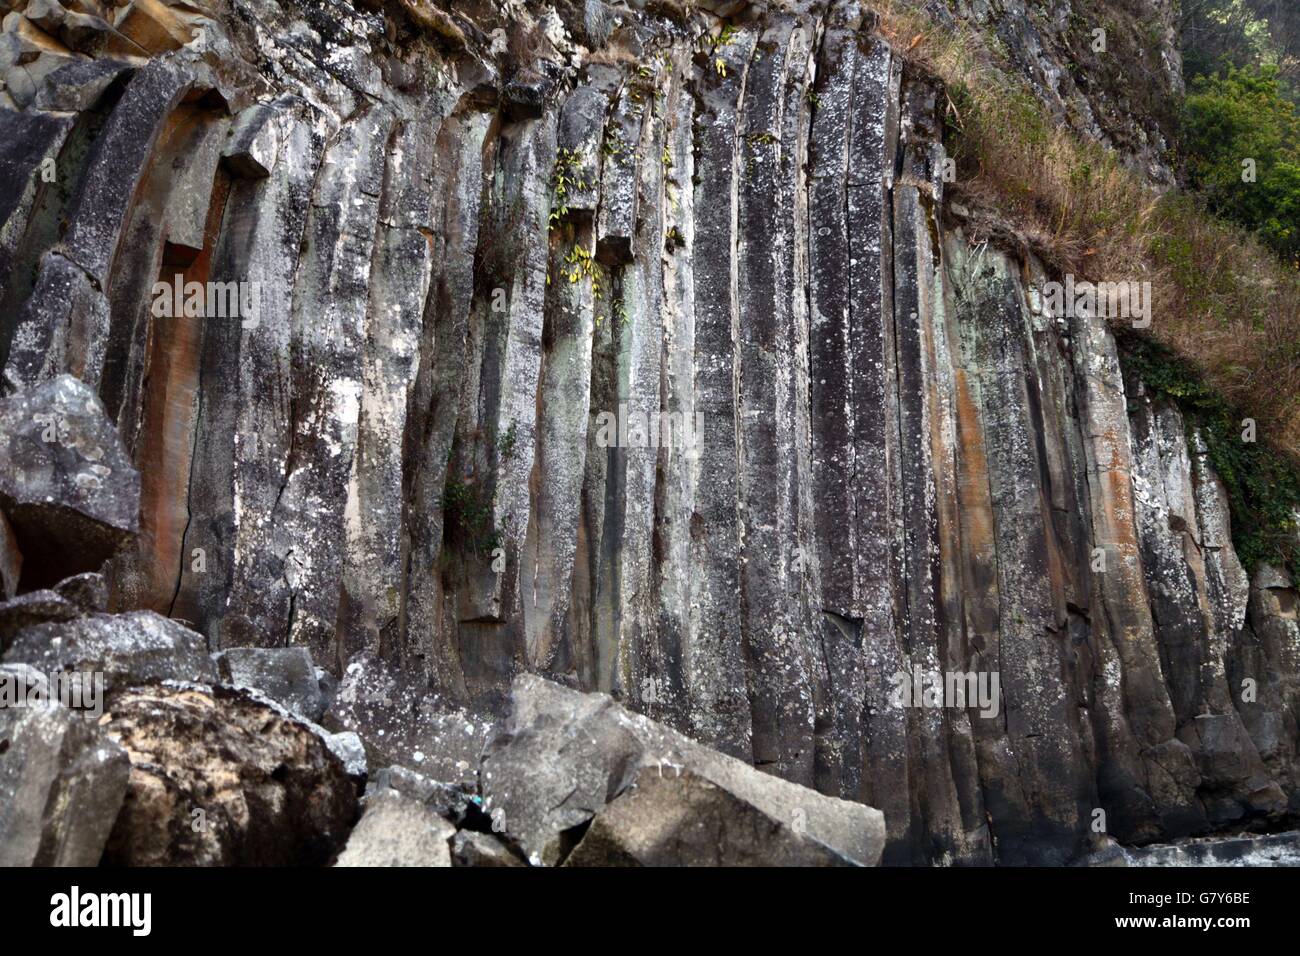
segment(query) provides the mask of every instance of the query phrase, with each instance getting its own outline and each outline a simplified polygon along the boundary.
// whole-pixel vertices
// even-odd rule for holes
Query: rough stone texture
[[[256,689],[296,713],[316,723],[323,717],[325,705],[310,654],[305,648],[229,648],[215,655],[218,672],[222,681],[236,686]]]
[[[106,733],[124,747],[132,760],[126,799],[105,852],[104,863],[119,865],[317,865],[327,862],[353,821],[357,795],[356,784],[316,730],[238,689],[189,685],[157,685],[132,689],[116,696],[103,723]]]
[[[27,628],[19,634],[3,657],[4,662],[28,664],[47,673],[64,672],[102,672],[107,691],[166,680],[175,680],[211,684],[219,680],[217,667],[211,659],[203,636],[153,612],[143,611],[119,615],[95,614],[66,622],[41,624]]]
[[[456,828],[419,802],[392,790],[383,790],[367,798],[364,814],[349,836],[345,848],[334,865],[342,867],[451,867],[452,861],[449,840],[456,835]]]
[[[677,844],[684,862],[700,862],[709,837],[689,837],[690,828],[712,826],[714,837],[729,835],[719,816],[743,820],[731,835],[738,845],[713,847],[719,861],[739,863],[755,861],[765,854],[794,863],[833,860],[873,866],[879,859],[885,836],[881,812],[855,803],[834,799],[754,769],[736,759],[700,746],[673,730],[618,706],[606,695],[577,693],[532,675],[522,675],[513,684],[511,716],[503,733],[490,743],[482,758],[481,781],[485,810],[536,866],[561,864],[592,820],[620,805],[630,787],[644,789],[603,828],[589,862],[603,861],[615,846],[645,862],[668,863]],[[650,784],[646,773],[683,776],[680,792]],[[698,809],[682,818],[664,811],[677,798]]]
[[[7,599],[94,570],[139,529],[104,570],[112,607],[181,619],[220,648],[304,649],[340,685],[321,723],[362,736],[372,766],[399,766],[473,790],[482,747],[506,712],[511,680],[528,671],[580,690],[603,690],[636,711],[763,771],[884,812],[887,863],[1063,863],[1088,850],[1095,810],[1124,845],[1283,825],[1300,810],[1300,664],[1296,584],[1279,570],[1241,567],[1222,484],[1175,412],[1125,377],[1112,330],[1088,315],[1063,322],[1041,311],[1045,265],[968,239],[948,214],[941,173],[944,93],[876,33],[869,3],[402,3],[232,0],[206,19],[189,4],[139,0],[112,8],[87,0],[77,10],[113,24],[109,36],[45,3],[7,16],[0,42],[0,174],[20,187],[0,194],[0,357],[8,410],[80,378],[117,430],[102,477],[78,451],[31,445],[73,481],[140,482],[95,516],[43,500],[16,510],[0,495],[0,579]],[[1035,93],[1067,124],[1167,182],[1164,136],[1179,80],[1166,0],[934,0],[929,6],[994,35]],[[153,283],[258,283],[256,317],[156,315]],[[963,673],[999,677],[996,706],[894,706],[897,683]],[[637,417],[662,410],[692,427],[671,437]],[[1107,57],[1089,53],[1090,31],[1111,10]]]
[[[6,463],[0,474],[0,505],[7,517],[23,555],[22,588],[50,585],[72,573],[95,570],[138,530],[140,479],[93,389],[69,375],[60,375],[39,387],[0,401],[0,459]]]
[[[457,832],[451,843],[452,865],[460,867],[518,867],[527,866],[507,846],[491,835],[470,830],[462,830]]]
[[[0,709],[0,866],[97,866],[126,793],[130,766],[126,752],[83,716],[58,705]]]
[[[627,790],[610,802],[596,817],[574,850],[565,859],[564,866],[849,866],[851,861],[823,844],[799,833],[799,824],[779,821],[689,770],[642,768]]]
[[[1202,866],[1217,867],[1300,866],[1300,833],[1291,831],[1272,835],[1246,835],[1225,838],[1190,840],[1177,844],[1140,847],[1123,847],[1116,845],[1097,852],[1080,861],[1081,865],[1113,867],[1191,867]]]
[[[12,600],[0,604],[0,654],[7,650],[13,639],[22,629],[33,625],[69,621],[81,616],[84,612],[79,606],[67,600],[53,590],[40,590],[26,593]]]
[[[1179,7],[1173,0],[1134,0],[1119,4],[1096,0],[926,0],[926,8],[942,20],[973,25],[1005,51],[1012,65],[1056,117],[1080,133],[1114,148],[1135,167],[1163,186],[1175,183],[1171,147],[1177,117],[1171,108],[1184,90],[1178,35]],[[1098,30],[1105,30],[1105,48],[1099,48]]]

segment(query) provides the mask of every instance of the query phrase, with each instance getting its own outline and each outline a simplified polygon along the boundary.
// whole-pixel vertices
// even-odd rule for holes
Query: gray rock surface
[[[324,713],[324,702],[310,653],[304,648],[228,648],[214,655],[220,679],[235,686],[253,688],[313,722],[318,722]]]
[[[625,853],[643,854],[646,861],[668,862],[674,845],[673,827],[709,826],[699,818],[688,824],[662,812],[678,797],[701,810],[705,822],[721,813],[731,817],[743,806],[747,822],[733,833],[758,833],[743,847],[716,848],[717,858],[727,862],[756,862],[765,852],[775,859],[835,861],[874,866],[879,860],[885,841],[883,817],[876,809],[826,796],[755,769],[738,760],[703,747],[672,730],[622,708],[605,695],[579,693],[527,674],[516,679],[512,689],[512,714],[503,733],[490,743],[483,756],[481,778],[486,813],[520,846],[534,866],[561,864],[588,824],[617,805],[628,788],[643,787],[643,793],[602,828],[604,849],[623,841]],[[649,784],[646,772],[688,776],[678,791]],[[644,837],[646,844],[665,844],[632,850],[638,838],[631,833],[655,817],[663,830]],[[700,858],[705,837],[693,846],[681,846],[682,862]],[[714,836],[727,835],[715,825]]]
[[[1281,570],[1242,566],[1226,487],[1174,408],[1131,377],[1112,327],[1094,317],[1045,315],[1042,286],[1060,275],[1001,234],[976,239],[944,192],[942,139],[952,97],[880,31],[870,3],[676,3],[233,0],[204,14],[179,0],[39,2],[7,14],[0,44],[0,181],[0,286],[0,586],[5,601],[48,588],[93,616],[31,628],[42,636],[127,627],[94,617],[110,608],[182,620],[214,650],[255,647],[312,655],[328,740],[351,766],[400,767],[474,793],[482,748],[506,714],[512,681],[527,672],[612,698],[672,730],[777,777],[885,814],[885,863],[1062,864],[1089,847],[1097,810],[1124,846],[1283,826],[1300,810],[1300,690],[1295,583]],[[928,0],[931,15],[974,30],[968,52],[994,49],[1062,125],[1109,146],[1159,187],[1170,181],[1166,136],[1180,84],[1169,0]],[[257,315],[158,315],[155,279],[257,288]],[[142,656],[96,643],[123,672],[216,679],[153,618],[129,624],[170,640]],[[527,841],[568,849],[606,801],[577,799],[526,824]],[[963,675],[998,682],[988,703],[896,701],[897,684]],[[36,398],[76,413],[71,444],[33,442]],[[695,775],[754,806],[789,840],[790,814],[694,768]],[[656,748],[601,720],[594,755]],[[601,760],[564,772],[592,793],[627,774]],[[102,590],[60,583],[109,559]],[[1090,29],[1110,17],[1109,53],[1092,54]],[[644,427],[601,428],[658,411],[677,420]],[[304,672],[272,695],[313,694]],[[691,800],[723,799],[691,782]]]
[[[334,865],[342,867],[450,867],[452,863],[449,840],[457,833],[453,826],[419,802],[404,796],[393,790],[382,790],[367,799],[364,813],[348,838],[347,844]]]
[[[0,866],[97,866],[126,794],[130,766],[126,751],[81,715],[57,705],[40,707],[0,708]]]
[[[96,614],[65,622],[35,625],[22,631],[3,656],[3,662],[28,664],[47,673],[62,672],[102,673],[108,691],[167,680],[214,684],[219,678],[217,667],[211,659],[203,636],[153,612],[139,611],[121,615]]]
[[[34,389],[0,401],[0,457],[7,465],[0,473],[0,505],[10,522],[23,557],[23,587],[50,585],[74,573],[95,570],[138,531],[140,479],[95,392],[71,376],[61,375]]]

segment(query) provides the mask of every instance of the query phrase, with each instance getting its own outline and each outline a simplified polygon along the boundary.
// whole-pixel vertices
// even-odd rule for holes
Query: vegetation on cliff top
[[[1093,281],[1151,281],[1154,319],[1144,340],[1126,336],[1128,358],[1152,387],[1178,402],[1190,424],[1201,427],[1210,458],[1229,489],[1235,540],[1248,568],[1265,561],[1300,569],[1295,512],[1300,500],[1300,273],[1280,260],[1253,231],[1215,216],[1205,197],[1175,190],[1160,195],[1115,153],[1083,139],[1058,122],[997,55],[996,46],[967,25],[944,28],[907,0],[888,0],[880,5],[882,34],[912,62],[943,80],[947,91],[945,141],[959,168],[953,198],[1014,225],[1020,241],[1055,270]],[[1247,416],[1257,422],[1258,443],[1242,443],[1240,422]]]

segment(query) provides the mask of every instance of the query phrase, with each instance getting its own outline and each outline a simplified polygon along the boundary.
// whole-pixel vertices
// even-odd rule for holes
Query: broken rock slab
[[[452,863],[449,841],[456,835],[456,828],[422,803],[390,789],[384,789],[368,798],[363,816],[348,838],[347,846],[334,865],[342,867],[450,867]]]
[[[3,657],[3,662],[27,664],[46,673],[66,672],[103,673],[106,692],[138,685],[173,680],[212,684],[219,680],[217,668],[209,655],[204,636],[152,611],[137,611],[119,615],[95,614],[69,621],[41,624],[26,628],[17,635]]]
[[[449,704],[418,681],[402,674],[399,669],[371,655],[361,654],[349,663],[322,723],[330,731],[354,731],[364,742],[370,766],[402,766],[434,779],[476,791],[480,752],[496,730],[496,718]]]
[[[129,689],[115,697],[103,722],[106,732],[124,747],[132,762],[126,799],[106,847],[104,861],[112,865],[321,865],[333,855],[356,816],[357,782],[317,730],[248,691],[233,687],[162,684]]]
[[[324,711],[324,701],[310,651],[303,647],[284,647],[268,648],[247,647],[225,649],[214,656],[222,681],[239,687],[254,688],[294,712],[313,722],[321,721]]]
[[[772,817],[723,788],[687,770],[642,767],[632,785],[597,814],[585,835],[565,860],[564,866],[853,866],[854,862],[825,844],[806,835],[798,818],[787,823]]]
[[[875,808],[826,796],[763,772],[739,760],[711,750],[662,725],[623,708],[606,695],[579,693],[532,675],[520,675],[512,685],[512,712],[504,732],[489,743],[480,766],[485,808],[534,865],[557,865],[577,846],[595,820],[637,786],[643,792],[597,831],[597,840],[634,858],[638,852],[654,862],[666,861],[674,828],[691,826],[688,821],[647,822],[656,811],[667,812],[673,798],[688,798],[700,807],[729,807],[729,813],[744,807],[751,822],[763,821],[766,839],[716,849],[714,857],[737,861],[761,859],[765,842],[768,862],[797,858],[871,866],[878,863],[885,841],[884,815]],[[670,778],[688,775],[689,782],[662,789],[644,771]],[[703,846],[702,838],[681,848],[684,863]],[[713,824],[697,821],[700,826],[714,826],[713,836],[728,836]],[[821,844],[821,850],[803,844],[810,841]],[[589,850],[594,859],[596,843]]]
[[[22,589],[49,587],[70,575],[96,570],[139,530],[140,478],[98,397],[87,385],[68,375],[59,375],[37,387],[0,400],[0,476],[0,505],[12,528],[23,558]]]
[[[0,866],[97,866],[126,794],[130,766],[126,752],[86,718],[58,705],[0,709]]]

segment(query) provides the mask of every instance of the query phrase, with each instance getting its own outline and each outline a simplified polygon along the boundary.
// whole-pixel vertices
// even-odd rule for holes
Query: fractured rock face
[[[876,865],[885,842],[882,813],[867,806],[831,798],[754,769],[740,761],[704,747],[651,720],[623,709],[605,695],[577,693],[528,674],[513,683],[512,714],[504,732],[490,743],[483,757],[481,776],[486,810],[535,864],[558,865],[586,833],[599,827],[588,860],[609,860],[621,854],[648,863],[703,862],[706,844],[713,838],[740,841],[713,849],[715,862],[742,864],[761,860]],[[718,821],[718,815],[747,820],[733,830]],[[678,784],[650,782],[660,772]],[[685,801],[691,811],[671,810],[675,800]],[[608,821],[599,823],[604,813],[614,813]],[[621,807],[626,792],[632,803]]]
[[[43,587],[75,573],[95,570],[137,532],[141,480],[95,393],[71,376],[61,375],[34,389],[0,401],[0,460],[6,463],[0,474],[0,507],[7,516],[23,556],[22,586]]]
[[[114,693],[147,676],[213,681],[205,650],[258,645],[228,658],[228,674],[310,717],[363,738],[372,765],[409,769],[473,793],[483,746],[505,714],[512,679],[524,670],[612,698],[674,730],[776,776],[885,813],[888,863],[1063,863],[1081,851],[1096,809],[1128,845],[1275,822],[1300,808],[1300,687],[1294,583],[1270,574],[1251,584],[1233,549],[1226,492],[1174,413],[1126,377],[1108,324],[1043,314],[1044,265],[1025,251],[967,235],[941,181],[944,96],[933,78],[877,30],[870,3],[369,2],[242,1],[201,14],[187,3],[26,0],[0,38],[0,141],[0,251],[0,435],[0,583],[4,599],[50,590],[92,616],[108,607],[104,589],[58,582],[98,565],[140,527],[104,571],[116,608],[147,608],[191,624],[209,643],[173,636],[157,619],[36,621],[75,613],[44,592],[2,611],[25,660],[115,669]],[[1034,92],[1065,121],[1163,178],[1162,116],[1128,115],[1139,91],[1177,102],[1170,0],[1132,0],[1112,54],[1093,57],[1066,0],[936,0],[925,5],[994,33]],[[641,762],[686,745],[651,743],[633,723],[601,718],[565,757],[529,729],[488,759],[527,784],[495,790],[515,841],[549,863],[594,833],[587,850],[653,862],[702,849],[687,821],[657,820],[666,790],[643,779]],[[802,833],[779,788],[695,752],[676,786],[697,807],[733,806],[791,859],[813,838],[845,857],[857,838],[812,813]],[[156,313],[155,279],[257,291],[257,315]],[[894,702],[899,678],[996,680],[982,706]],[[167,639],[143,652],[85,636],[102,628],[140,629]],[[528,750],[575,794],[527,769]],[[86,420],[30,420],[68,405]],[[329,675],[313,684],[301,648]]]
[[[126,792],[130,765],[124,750],[84,717],[57,705],[0,709],[0,866],[97,866]]]
[[[125,748],[132,762],[126,799],[105,852],[105,862],[114,865],[318,865],[329,859],[354,819],[357,794],[355,782],[321,736],[304,723],[273,709],[240,689],[157,685],[126,690],[114,699],[103,723],[106,733]]]

